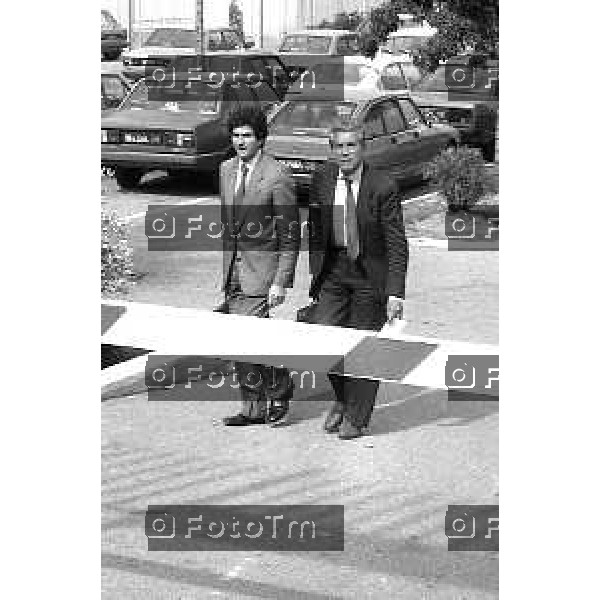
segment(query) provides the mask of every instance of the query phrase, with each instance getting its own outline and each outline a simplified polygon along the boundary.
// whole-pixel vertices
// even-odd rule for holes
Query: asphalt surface
[[[102,404],[102,590],[106,599],[335,599],[485,599],[498,597],[498,552],[448,552],[443,525],[448,504],[498,504],[498,402],[448,402],[445,393],[391,384],[381,386],[368,437],[344,442],[322,432],[322,421],[333,397],[330,389],[311,391],[312,402],[293,402],[288,425],[281,427],[226,428],[220,424],[221,418],[238,410],[237,391],[224,386],[209,402],[148,402],[146,393],[110,400]],[[343,552],[149,552],[143,526],[148,504],[253,504],[343,504],[345,508],[345,546]],[[407,333],[482,343],[498,343],[498,252],[449,252],[439,245],[413,241],[424,234],[420,223],[428,222],[428,236],[441,238],[434,202],[413,202],[406,205],[407,230],[412,237],[406,308]],[[148,253],[143,218],[147,204],[215,201],[197,182],[156,178],[131,193],[118,192],[114,181],[103,177],[103,207],[130,219],[136,271],[143,274],[131,293],[130,300],[210,309],[216,294],[218,256],[198,252]],[[308,271],[306,254],[301,254],[296,283],[285,304],[276,311],[275,318],[293,318],[296,309],[307,302]],[[412,191],[413,198],[431,190]]]

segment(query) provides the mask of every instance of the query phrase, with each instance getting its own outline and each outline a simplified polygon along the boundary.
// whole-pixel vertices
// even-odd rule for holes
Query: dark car
[[[103,114],[107,111],[115,109],[120,105],[131,89],[133,82],[125,77],[122,73],[122,68],[120,63],[116,62],[107,62],[102,63],[101,74],[101,109]]]
[[[481,149],[483,158],[490,162],[494,162],[498,116],[499,85],[498,80],[499,74],[498,61],[480,55],[454,57],[420,82],[412,89],[412,95],[418,105],[426,115],[440,122],[448,123],[458,129],[463,144]]]
[[[441,151],[449,147],[455,147],[458,141],[458,133],[451,127],[426,121],[407,93],[378,93],[372,90],[346,87],[337,99],[329,98],[320,100],[315,96],[290,100],[283,103],[271,119],[266,150],[290,168],[299,188],[301,196],[305,196],[315,168],[329,157],[329,129],[337,124],[356,123],[364,127],[366,141],[365,156],[374,167],[386,171],[400,183],[406,183],[423,177],[423,166]]]
[[[123,28],[108,10],[101,10],[101,54],[103,59],[110,60],[114,60],[118,59],[122,52],[129,44],[127,34],[127,30]]]
[[[244,80],[247,76],[259,75],[273,87],[282,100],[293,82],[285,65],[278,56],[270,52],[261,50],[208,52],[201,55],[194,50],[184,53],[150,57],[143,63],[128,66],[124,66],[124,72],[128,77],[137,78],[148,76],[155,68],[171,68],[177,71],[185,73],[190,69],[199,69],[205,72],[226,73],[238,73],[240,80]]]
[[[269,84],[264,81],[253,85],[239,83],[229,75],[216,83],[208,82],[209,73],[204,73],[192,84],[182,77],[173,82],[173,87],[151,88],[154,82],[144,79],[139,82],[117,110],[102,118],[102,143],[101,156],[102,166],[114,169],[118,184],[125,189],[135,187],[145,173],[155,170],[165,170],[170,173],[183,172],[201,173],[215,185],[218,180],[218,167],[222,161],[234,155],[227,128],[227,118],[233,108],[243,103],[259,105],[266,110],[280,102],[278,96]]]

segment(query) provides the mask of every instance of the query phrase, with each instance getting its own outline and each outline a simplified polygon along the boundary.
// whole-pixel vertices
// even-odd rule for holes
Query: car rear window
[[[414,87],[414,91],[431,92],[449,92],[448,83],[452,84],[452,73],[455,68],[461,71],[460,76],[463,77],[463,71],[468,75],[472,72],[473,76],[472,81],[474,86],[461,88],[456,87],[451,90],[467,94],[473,94],[485,97],[493,96],[497,95],[498,68],[473,68],[468,66],[457,64],[447,64],[440,67],[432,74],[423,78],[423,80]]]
[[[144,46],[151,46],[175,48],[194,48],[197,44],[197,35],[195,31],[191,30],[169,29],[157,29],[151,33],[144,43]]]
[[[347,123],[356,109],[356,104],[351,102],[311,101],[291,101],[278,112],[271,123],[272,131],[281,133],[290,132],[296,129],[327,129]]]
[[[208,84],[198,83],[188,88],[182,85],[178,85],[172,89],[163,88],[158,92],[153,89],[149,90],[148,85],[142,79],[121,105],[120,110],[162,110],[170,112],[181,112],[210,115],[219,113],[223,95],[223,88],[215,88]]]
[[[328,54],[333,39],[329,36],[292,35],[290,35],[285,37],[285,38],[279,51],[288,52],[306,53],[317,54]]]

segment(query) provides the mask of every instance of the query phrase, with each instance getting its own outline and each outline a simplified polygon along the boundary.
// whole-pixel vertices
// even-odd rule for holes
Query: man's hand
[[[213,308],[213,312],[223,312],[226,308],[227,302],[227,298],[225,292],[219,292],[215,299],[215,303]]]
[[[283,303],[285,299],[286,292],[284,287],[277,285],[272,285],[269,291],[267,300],[270,308],[273,308]]]
[[[403,304],[404,300],[401,298],[393,296],[389,296],[387,304],[387,321],[389,325],[394,319],[403,319]]]

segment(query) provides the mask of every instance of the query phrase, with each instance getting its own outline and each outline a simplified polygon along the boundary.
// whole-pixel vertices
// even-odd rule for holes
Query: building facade
[[[236,0],[243,13],[245,33],[254,35],[258,41],[261,28],[261,5],[262,13],[263,47],[272,49],[277,48],[284,33],[317,25],[324,19],[330,20],[338,13],[355,11],[365,13],[385,0]],[[134,16],[134,47],[153,29],[159,27],[171,27],[194,28],[196,23],[196,10],[199,0],[133,0]],[[228,22],[228,15],[230,0],[203,0],[205,28],[226,26]],[[129,27],[129,0],[101,0],[101,8],[109,10],[113,15],[125,28]]]
[[[261,27],[261,4],[262,12],[263,47],[273,49],[278,47],[284,33],[316,26],[325,19],[330,20],[338,13],[355,11],[363,14],[376,6],[382,4],[384,0],[237,0],[242,9],[244,18],[244,33],[254,35],[258,41]]]

